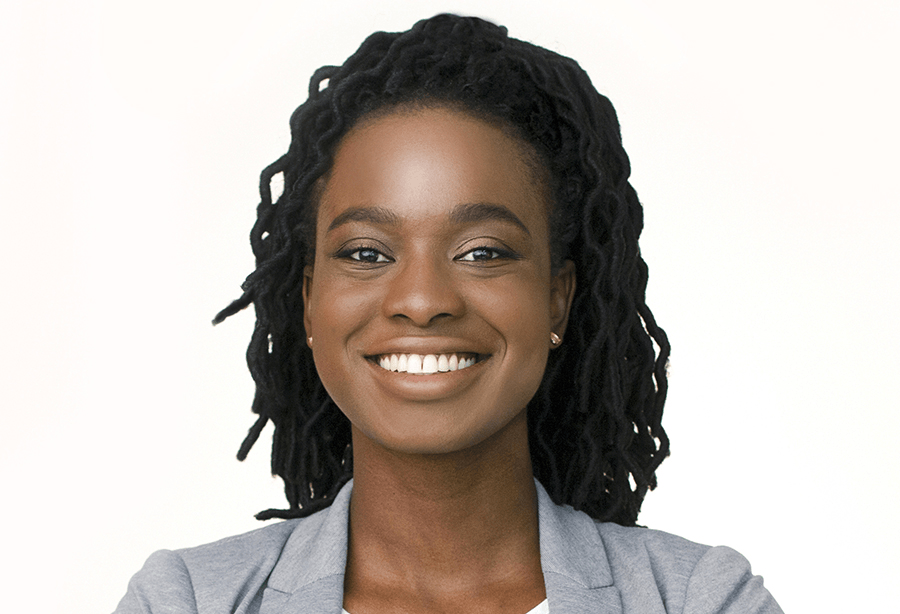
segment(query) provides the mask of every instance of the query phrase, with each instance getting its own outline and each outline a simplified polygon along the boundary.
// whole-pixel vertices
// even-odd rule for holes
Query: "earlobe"
[[[310,296],[312,281],[313,265],[306,265],[304,269],[302,288],[303,308],[303,322],[306,335],[308,340],[312,338],[311,319],[310,320],[311,306]]]
[[[574,262],[567,259],[551,279],[550,308],[550,316],[551,330],[560,337],[564,337],[576,285],[576,275]]]

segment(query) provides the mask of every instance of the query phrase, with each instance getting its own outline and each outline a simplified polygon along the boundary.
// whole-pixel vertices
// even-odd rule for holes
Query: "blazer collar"
[[[289,614],[298,613],[335,614],[340,612],[343,599],[343,581],[346,564],[349,506],[352,480],[341,489],[330,507],[300,522],[289,538],[269,579],[260,614]],[[569,507],[555,505],[541,484],[535,480],[537,490],[541,562],[550,609],[554,614],[592,612],[620,613],[622,609],[620,596],[614,585],[606,552],[595,523],[590,517]]]
[[[538,499],[539,533],[541,561],[550,613],[622,613],[622,607],[620,595],[614,584],[605,548],[594,520],[569,506],[557,506],[550,498],[543,486],[535,480]]]
[[[343,601],[343,583],[346,564],[350,496],[352,489],[352,479],[339,492],[331,506],[299,522],[283,548],[282,553],[269,578],[260,609],[260,614],[340,614]]]

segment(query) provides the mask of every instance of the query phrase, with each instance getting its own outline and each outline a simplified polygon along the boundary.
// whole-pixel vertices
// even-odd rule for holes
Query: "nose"
[[[383,305],[384,313],[387,317],[405,319],[419,327],[426,327],[440,319],[458,317],[464,313],[466,303],[459,292],[451,271],[452,262],[441,262],[441,257],[432,253],[408,259],[398,265],[391,279]]]

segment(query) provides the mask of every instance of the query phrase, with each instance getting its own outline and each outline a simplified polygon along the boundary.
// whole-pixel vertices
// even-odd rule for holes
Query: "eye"
[[[377,250],[370,248],[358,248],[346,253],[347,257],[354,260],[367,263],[385,263],[390,261],[386,256]]]
[[[473,262],[478,261],[487,261],[502,258],[510,258],[514,257],[512,253],[505,250],[487,247],[479,247],[469,251],[456,259],[456,260]]]
[[[340,259],[347,259],[366,264],[379,264],[391,262],[390,259],[377,249],[370,247],[349,247],[338,252],[335,256]]]

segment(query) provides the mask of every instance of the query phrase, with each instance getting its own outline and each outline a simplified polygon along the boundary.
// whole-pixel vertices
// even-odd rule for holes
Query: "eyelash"
[[[337,254],[337,258],[344,258],[365,264],[383,264],[390,261],[381,251],[374,247],[360,246],[358,247],[353,247],[343,250]],[[363,252],[371,252],[376,254],[376,261],[364,260],[359,257],[353,257],[354,254],[360,254]],[[384,258],[385,260],[379,262],[378,258]]]
[[[487,261],[501,259],[517,259],[516,255],[510,251],[492,247],[482,246],[471,249],[461,256],[456,260],[471,262]],[[491,252],[497,255],[487,258],[464,258],[467,256],[472,255],[476,252]]]
[[[378,249],[374,247],[364,246],[357,246],[342,250],[336,254],[336,258],[349,259],[364,264],[372,265],[390,263],[389,258]],[[455,260],[467,262],[484,262],[503,259],[519,259],[518,255],[508,250],[492,247],[480,246],[469,250]],[[492,252],[494,256],[486,258],[466,258],[464,257],[472,255],[476,252]],[[360,257],[354,257],[354,255],[361,255],[362,252],[370,252],[375,254],[376,260],[365,260]],[[379,260],[379,258],[384,258],[384,260]]]

